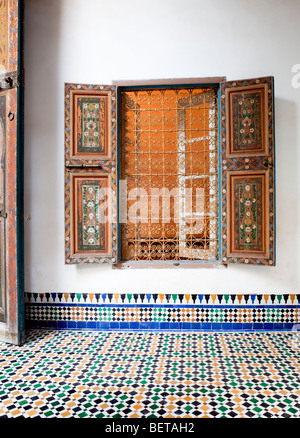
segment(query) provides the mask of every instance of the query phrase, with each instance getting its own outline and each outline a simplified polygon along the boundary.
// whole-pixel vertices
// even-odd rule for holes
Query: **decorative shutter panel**
[[[275,265],[275,225],[274,142],[274,98],[273,94],[274,82],[274,77],[261,78],[226,82],[221,84],[221,179],[221,226],[222,258],[223,264],[238,263],[269,265]]]
[[[65,260],[66,264],[101,263],[115,263],[117,259],[117,126],[117,112],[116,85],[87,85],[66,83],[65,88]]]

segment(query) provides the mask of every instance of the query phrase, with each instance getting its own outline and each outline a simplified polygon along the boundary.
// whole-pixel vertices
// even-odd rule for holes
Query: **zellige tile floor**
[[[252,418],[300,418],[300,340],[296,332],[95,332],[30,330],[27,334],[27,342],[21,347],[0,343],[0,417],[89,418]]]

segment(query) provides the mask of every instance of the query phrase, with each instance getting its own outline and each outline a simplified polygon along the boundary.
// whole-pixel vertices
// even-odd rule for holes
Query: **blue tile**
[[[160,329],[164,330],[165,329],[169,329],[170,328],[170,324],[165,322],[161,322],[163,323],[160,323]]]
[[[274,324],[272,323],[264,323],[264,329],[267,330],[272,330],[274,328]]]
[[[60,329],[68,328],[68,321],[57,321],[57,328]]]
[[[76,322],[74,321],[68,321],[67,323],[67,327],[70,329],[76,329]]]
[[[284,327],[283,323],[274,323],[274,329],[280,330],[281,329],[282,330],[284,328],[283,325]]]
[[[150,322],[150,327],[148,328],[155,330],[159,330],[160,326],[159,328],[159,322]]]
[[[140,328],[141,330],[145,330],[149,329],[149,327],[150,323],[148,322],[140,322]]]
[[[179,330],[180,330],[181,326],[181,324],[177,322],[174,322],[170,323],[170,329]]]
[[[120,329],[128,330],[130,327],[129,322],[120,322]]]
[[[190,330],[191,328],[191,323],[183,322],[181,325],[181,329],[184,330]]]
[[[222,326],[222,324],[220,323],[212,323],[212,330],[221,330]]]
[[[222,329],[225,330],[232,330],[233,328],[233,324],[231,323],[222,323]]]
[[[77,328],[80,329],[86,329],[86,325],[87,325],[86,321],[78,321],[77,324]]]
[[[88,321],[87,324],[87,328],[90,329],[95,329],[97,328],[96,321]]]
[[[246,331],[251,330],[253,329],[253,324],[251,323],[243,323],[243,330],[248,330]]]
[[[293,328],[294,324],[295,323],[284,323],[284,329],[287,330],[291,330]]]
[[[253,329],[255,330],[259,329],[263,329],[263,323],[253,323]]]
[[[212,327],[212,323],[207,323],[205,322],[201,324],[201,328],[205,330],[210,330]]]
[[[192,321],[191,325],[191,329],[196,330],[204,329],[202,327],[202,324],[200,323],[193,323]]]
[[[99,328],[103,330],[107,330],[109,329],[109,325],[110,323],[105,321],[101,321],[100,323],[100,327]]]
[[[129,323],[130,325],[130,329],[137,330],[139,329],[139,323],[137,322],[131,322]]]
[[[51,328],[57,328],[57,321],[40,321],[41,324],[40,327]]]
[[[110,322],[110,329],[119,329],[120,327],[120,323],[118,322]]]
[[[233,330],[242,330],[243,328],[243,324],[241,323],[232,323],[232,326]]]

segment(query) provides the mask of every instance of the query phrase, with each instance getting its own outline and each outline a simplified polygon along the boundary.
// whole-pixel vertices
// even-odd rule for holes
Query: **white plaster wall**
[[[107,292],[268,293],[299,293],[300,279],[300,193],[300,88],[292,88],[292,66],[300,63],[299,43],[300,39],[300,1],[294,0],[150,0],[25,0],[25,232],[25,291],[30,292]],[[137,270],[117,271],[108,266],[65,266],[64,261],[64,197],[63,174],[64,138],[64,82],[98,83],[107,84],[116,79],[133,79],[217,76],[224,75],[230,80],[271,75],[275,75],[276,117],[277,230],[277,267],[231,266],[227,269]]]

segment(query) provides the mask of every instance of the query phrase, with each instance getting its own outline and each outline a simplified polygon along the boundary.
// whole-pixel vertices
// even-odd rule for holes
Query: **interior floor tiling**
[[[29,330],[24,346],[16,346],[0,343],[0,417],[87,418],[290,418],[300,417],[300,337],[296,332],[110,332]]]

